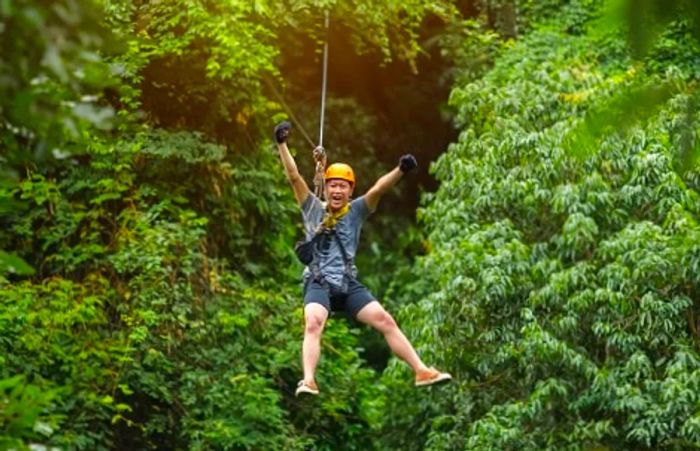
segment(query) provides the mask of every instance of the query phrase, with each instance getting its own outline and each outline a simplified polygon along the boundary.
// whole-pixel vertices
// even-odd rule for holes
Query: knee
[[[383,333],[390,332],[398,327],[392,315],[385,311],[383,311],[376,314],[374,323],[374,327]]]
[[[318,335],[322,332],[324,325],[324,319],[318,316],[308,316],[305,321],[305,333],[311,335]]]

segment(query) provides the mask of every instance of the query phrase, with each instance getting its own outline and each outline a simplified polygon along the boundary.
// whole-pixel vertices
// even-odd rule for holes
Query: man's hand
[[[277,143],[281,144],[286,142],[290,134],[292,126],[290,122],[284,121],[275,126],[274,131],[274,138]]]
[[[417,168],[418,164],[416,158],[411,154],[406,154],[401,156],[399,160],[399,168],[402,173],[406,173]]]

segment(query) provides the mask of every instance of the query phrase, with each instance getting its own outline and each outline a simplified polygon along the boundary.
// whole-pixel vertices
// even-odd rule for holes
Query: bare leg
[[[302,360],[304,376],[304,380],[307,384],[315,381],[315,370],[320,357],[320,345],[321,335],[329,312],[321,304],[315,303],[309,303],[304,307],[305,319],[305,328],[302,349]]]
[[[375,328],[383,334],[389,346],[394,353],[408,364],[416,372],[427,368],[421,360],[412,345],[400,329],[391,315],[376,301],[373,301],[361,309],[357,316],[358,320]]]

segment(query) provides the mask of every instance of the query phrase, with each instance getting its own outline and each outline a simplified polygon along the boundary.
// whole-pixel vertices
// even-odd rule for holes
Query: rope
[[[315,166],[314,185],[315,187],[314,192],[316,196],[320,199],[325,200],[325,195],[323,188],[325,184],[325,175],[324,177],[326,163],[327,161],[325,150],[320,145],[314,149],[313,153],[315,162]]]

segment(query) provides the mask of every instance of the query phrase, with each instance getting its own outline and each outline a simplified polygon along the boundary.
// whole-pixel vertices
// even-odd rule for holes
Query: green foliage
[[[452,23],[448,32],[440,35],[439,42],[442,55],[450,60],[452,66],[447,73],[453,83],[459,84],[479,78],[487,70],[491,67],[495,58],[502,49],[504,43],[496,32],[490,30],[483,21],[469,19],[462,22]]]
[[[382,409],[374,371],[365,368],[356,330],[341,322],[328,325],[319,380],[325,396],[318,405],[298,400],[292,396],[300,372],[301,311],[296,280],[301,270],[290,251],[297,211],[269,139],[270,118],[281,110],[266,88],[283,77],[276,65],[289,26],[298,27],[290,39],[308,34],[320,40],[323,8],[314,2],[174,2],[88,1],[48,2],[0,2],[3,66],[0,75],[1,140],[8,151],[0,155],[0,224],[0,288],[0,440],[3,446],[79,449],[365,449],[377,447],[371,433]],[[386,3],[329,2],[334,25],[353,31],[355,49],[414,62],[420,50],[416,33],[426,15],[446,17],[454,13],[451,3],[414,1]],[[367,113],[351,101],[338,101],[330,110],[340,121],[348,115],[363,116]],[[369,118],[360,128],[371,132],[374,122]]]
[[[30,266],[23,260],[15,255],[9,254],[5,252],[0,251],[0,273],[10,273],[22,275],[30,275],[34,274],[34,269]]]
[[[43,390],[61,389],[54,398],[53,415],[60,415],[57,425],[62,425],[67,417],[71,419],[69,428],[51,436],[50,440],[61,445],[72,444],[79,448],[104,448],[110,439],[96,425],[112,417],[114,410],[109,394],[115,386],[114,373],[109,367],[112,358],[119,359],[125,352],[118,340],[108,335],[109,325],[108,311],[104,308],[111,294],[106,280],[98,275],[91,275],[80,285],[61,278],[48,279],[40,284],[25,283],[2,286],[3,310],[0,316],[0,341],[4,358],[3,377],[15,374],[29,374]],[[23,390],[32,390],[32,386],[26,385]]]
[[[631,124],[646,120],[657,112],[658,108],[680,92],[687,98],[686,114],[680,114],[674,135],[681,136],[675,158],[684,170],[691,168],[700,155],[693,147],[694,143],[690,136],[694,127],[694,112],[699,99],[695,85],[698,74],[700,41],[700,10],[690,2],[683,1],[661,2],[654,1],[630,2],[623,0],[612,0],[605,3],[601,16],[589,26],[591,34],[608,48],[611,55],[619,53],[620,36],[625,36],[632,58],[637,60],[637,66],[628,72],[626,83],[612,96],[600,99],[598,105],[587,113],[586,117],[570,134],[566,148],[569,153],[583,157],[593,152],[603,138],[611,133],[610,124],[618,122],[618,130],[625,131]],[[650,79],[649,74],[657,75]]]
[[[97,52],[107,49],[106,34],[101,25],[99,7],[92,2],[54,1],[49,2],[24,0],[13,2],[3,2],[0,7],[3,65],[0,71],[0,92],[2,143],[11,152],[10,158],[26,159],[17,152],[29,143],[38,158],[44,159],[49,155],[71,150],[75,142],[81,139],[84,130],[92,126],[106,127],[112,114],[111,110],[98,105],[95,94],[113,82],[109,68],[102,61]]]
[[[280,108],[277,98],[269,99],[265,84],[277,84],[283,76],[274,63],[287,46],[285,40],[321,39],[325,10],[329,11],[334,27],[347,29],[357,51],[379,52],[386,61],[396,58],[414,63],[420,51],[417,30],[426,16],[436,15],[446,20],[456,13],[450,1],[428,2],[421,0],[406,2],[361,2],[333,1],[322,4],[301,0],[290,2],[220,2],[206,3],[190,0],[141,4],[125,0],[107,1],[110,22],[128,42],[128,51],[115,59],[132,86],[124,91],[124,102],[132,108],[140,107],[145,111],[149,122],[167,127],[183,127],[204,131],[213,136],[250,148],[250,136],[269,131],[269,117]]]
[[[175,447],[252,449],[269,448],[300,449],[322,437],[330,450],[347,439],[337,429],[346,423],[343,415],[356,415],[355,400],[372,399],[371,370],[360,370],[356,342],[344,327],[327,335],[326,344],[334,349],[322,371],[337,378],[342,390],[327,389],[327,407],[311,410],[301,424],[290,423],[287,410],[296,380],[301,325],[288,319],[301,315],[296,303],[296,287],[282,279],[253,286],[232,272],[227,262],[210,257],[207,236],[208,219],[183,206],[185,201],[154,196],[155,186],[142,185],[138,191],[131,187],[122,190],[121,197],[130,201],[122,208],[114,211],[114,199],[95,205],[112,204],[110,243],[103,243],[102,252],[82,264],[110,275],[110,281],[94,273],[82,274],[62,258],[67,250],[59,247],[53,268],[80,278],[79,283],[56,277],[43,284],[30,282],[5,286],[0,338],[7,374],[28,373],[50,387],[65,387],[57,401],[62,417],[69,418],[50,439],[54,445],[88,449],[107,447]],[[65,225],[42,220],[42,238],[51,236]],[[346,430],[355,437],[365,426],[364,420],[353,420]],[[101,200],[106,192],[90,192],[94,187],[87,178],[84,191]],[[315,423],[313,436],[299,433]],[[31,228],[39,216],[30,215],[26,227]],[[100,182],[105,175],[95,170],[92,176]],[[109,186],[109,192],[120,192],[118,185]],[[83,233],[91,227],[89,222],[81,226]],[[58,191],[44,188],[31,192],[50,192]],[[109,215],[106,206],[98,211]]]
[[[700,11],[692,1],[682,0],[661,1],[657,0],[648,0],[633,2],[626,0],[610,0],[605,3],[605,7],[599,23],[600,31],[604,29],[619,29],[622,25],[634,56],[640,58],[647,54],[657,43],[659,38],[672,26],[680,20],[688,25],[690,33],[696,40],[700,39]]]
[[[616,102],[615,93],[632,85],[633,64],[609,57],[608,50],[620,47],[612,41],[600,46],[599,37],[553,30],[549,20],[504,50],[484,77],[455,87],[450,100],[464,129],[459,140],[432,168],[442,184],[419,214],[428,232],[428,253],[413,269],[425,279],[418,285],[426,299],[403,310],[400,318],[409,329],[416,329],[423,354],[456,373],[458,382],[427,400],[405,402],[408,394],[398,389],[387,402],[384,429],[387,447],[410,449],[674,449],[696,447],[700,441],[695,428],[697,412],[697,277],[700,203],[695,183],[695,168],[685,175],[675,171],[674,158],[680,150],[678,124],[696,84],[696,68],[688,71],[681,57],[656,62],[683,80],[666,98],[636,117],[624,118],[611,113],[596,150],[585,158],[572,158],[565,150],[566,142],[588,113],[604,102]],[[641,71],[640,82],[651,85],[657,80],[655,71]],[[405,429],[419,432],[419,441],[400,436]],[[399,387],[390,371],[384,382]],[[695,137],[699,127],[693,117],[691,128]]]
[[[700,444],[700,374],[698,298],[700,291],[700,168],[683,160],[698,148],[697,91],[699,68],[694,15],[675,20],[688,2],[673,2],[667,13],[651,14],[653,36],[640,55],[627,50],[623,26],[601,31],[597,18],[607,18],[600,1],[479,1],[472,20],[457,22],[454,2],[312,2],[90,1],[48,2],[0,2],[3,66],[0,71],[0,225],[0,446],[18,448],[117,449],[684,449]],[[377,243],[364,249],[368,282],[391,308],[406,303],[398,318],[424,360],[453,372],[457,381],[445,387],[413,391],[409,369],[392,359],[380,380],[361,355],[383,370],[376,348],[379,338],[340,320],[328,323],[318,377],[323,396],[312,400],[294,398],[303,322],[297,280],[301,268],[291,254],[297,211],[269,139],[271,118],[283,115],[273,88],[292,79],[277,66],[310,39],[317,48],[324,37],[322,18],[328,9],[334,29],[350,37],[352,51],[376,54],[376,62],[403,61],[414,67],[422,51],[418,37],[427,18],[451,23],[446,34],[435,39],[456,69],[442,76],[456,82],[450,101],[462,134],[432,168],[441,185],[419,212],[424,230],[408,229],[405,221],[384,216],[366,235]],[[383,171],[372,148],[383,122],[355,98],[338,96],[329,102],[329,142],[337,142],[334,159],[349,159],[361,169],[365,188]],[[300,100],[302,116],[311,118],[316,112],[307,95]],[[425,253],[412,268],[405,262],[420,251]]]
[[[110,46],[108,36],[101,25],[99,7],[91,2],[80,3],[71,1],[22,1],[0,3],[0,52],[3,62],[0,72],[0,141],[3,151],[0,157],[0,191],[14,186],[24,164],[33,160],[46,165],[54,158],[63,159],[75,152],[80,152],[81,144],[87,142],[85,134],[91,128],[108,128],[113,118],[113,109],[100,104],[98,95],[101,90],[114,83],[111,70],[98,55],[98,51],[108,51]],[[17,255],[0,251],[0,273],[30,274],[34,270]],[[2,196],[0,200],[0,213],[18,208],[18,202]]]
[[[36,386],[27,383],[22,375],[0,380],[0,445],[4,449],[16,449],[21,450],[30,448],[25,446],[25,440],[29,440],[36,444],[39,440],[44,440],[51,435],[56,425],[56,416],[47,415],[43,413],[49,408],[51,402],[55,396],[55,392],[43,390]]]

